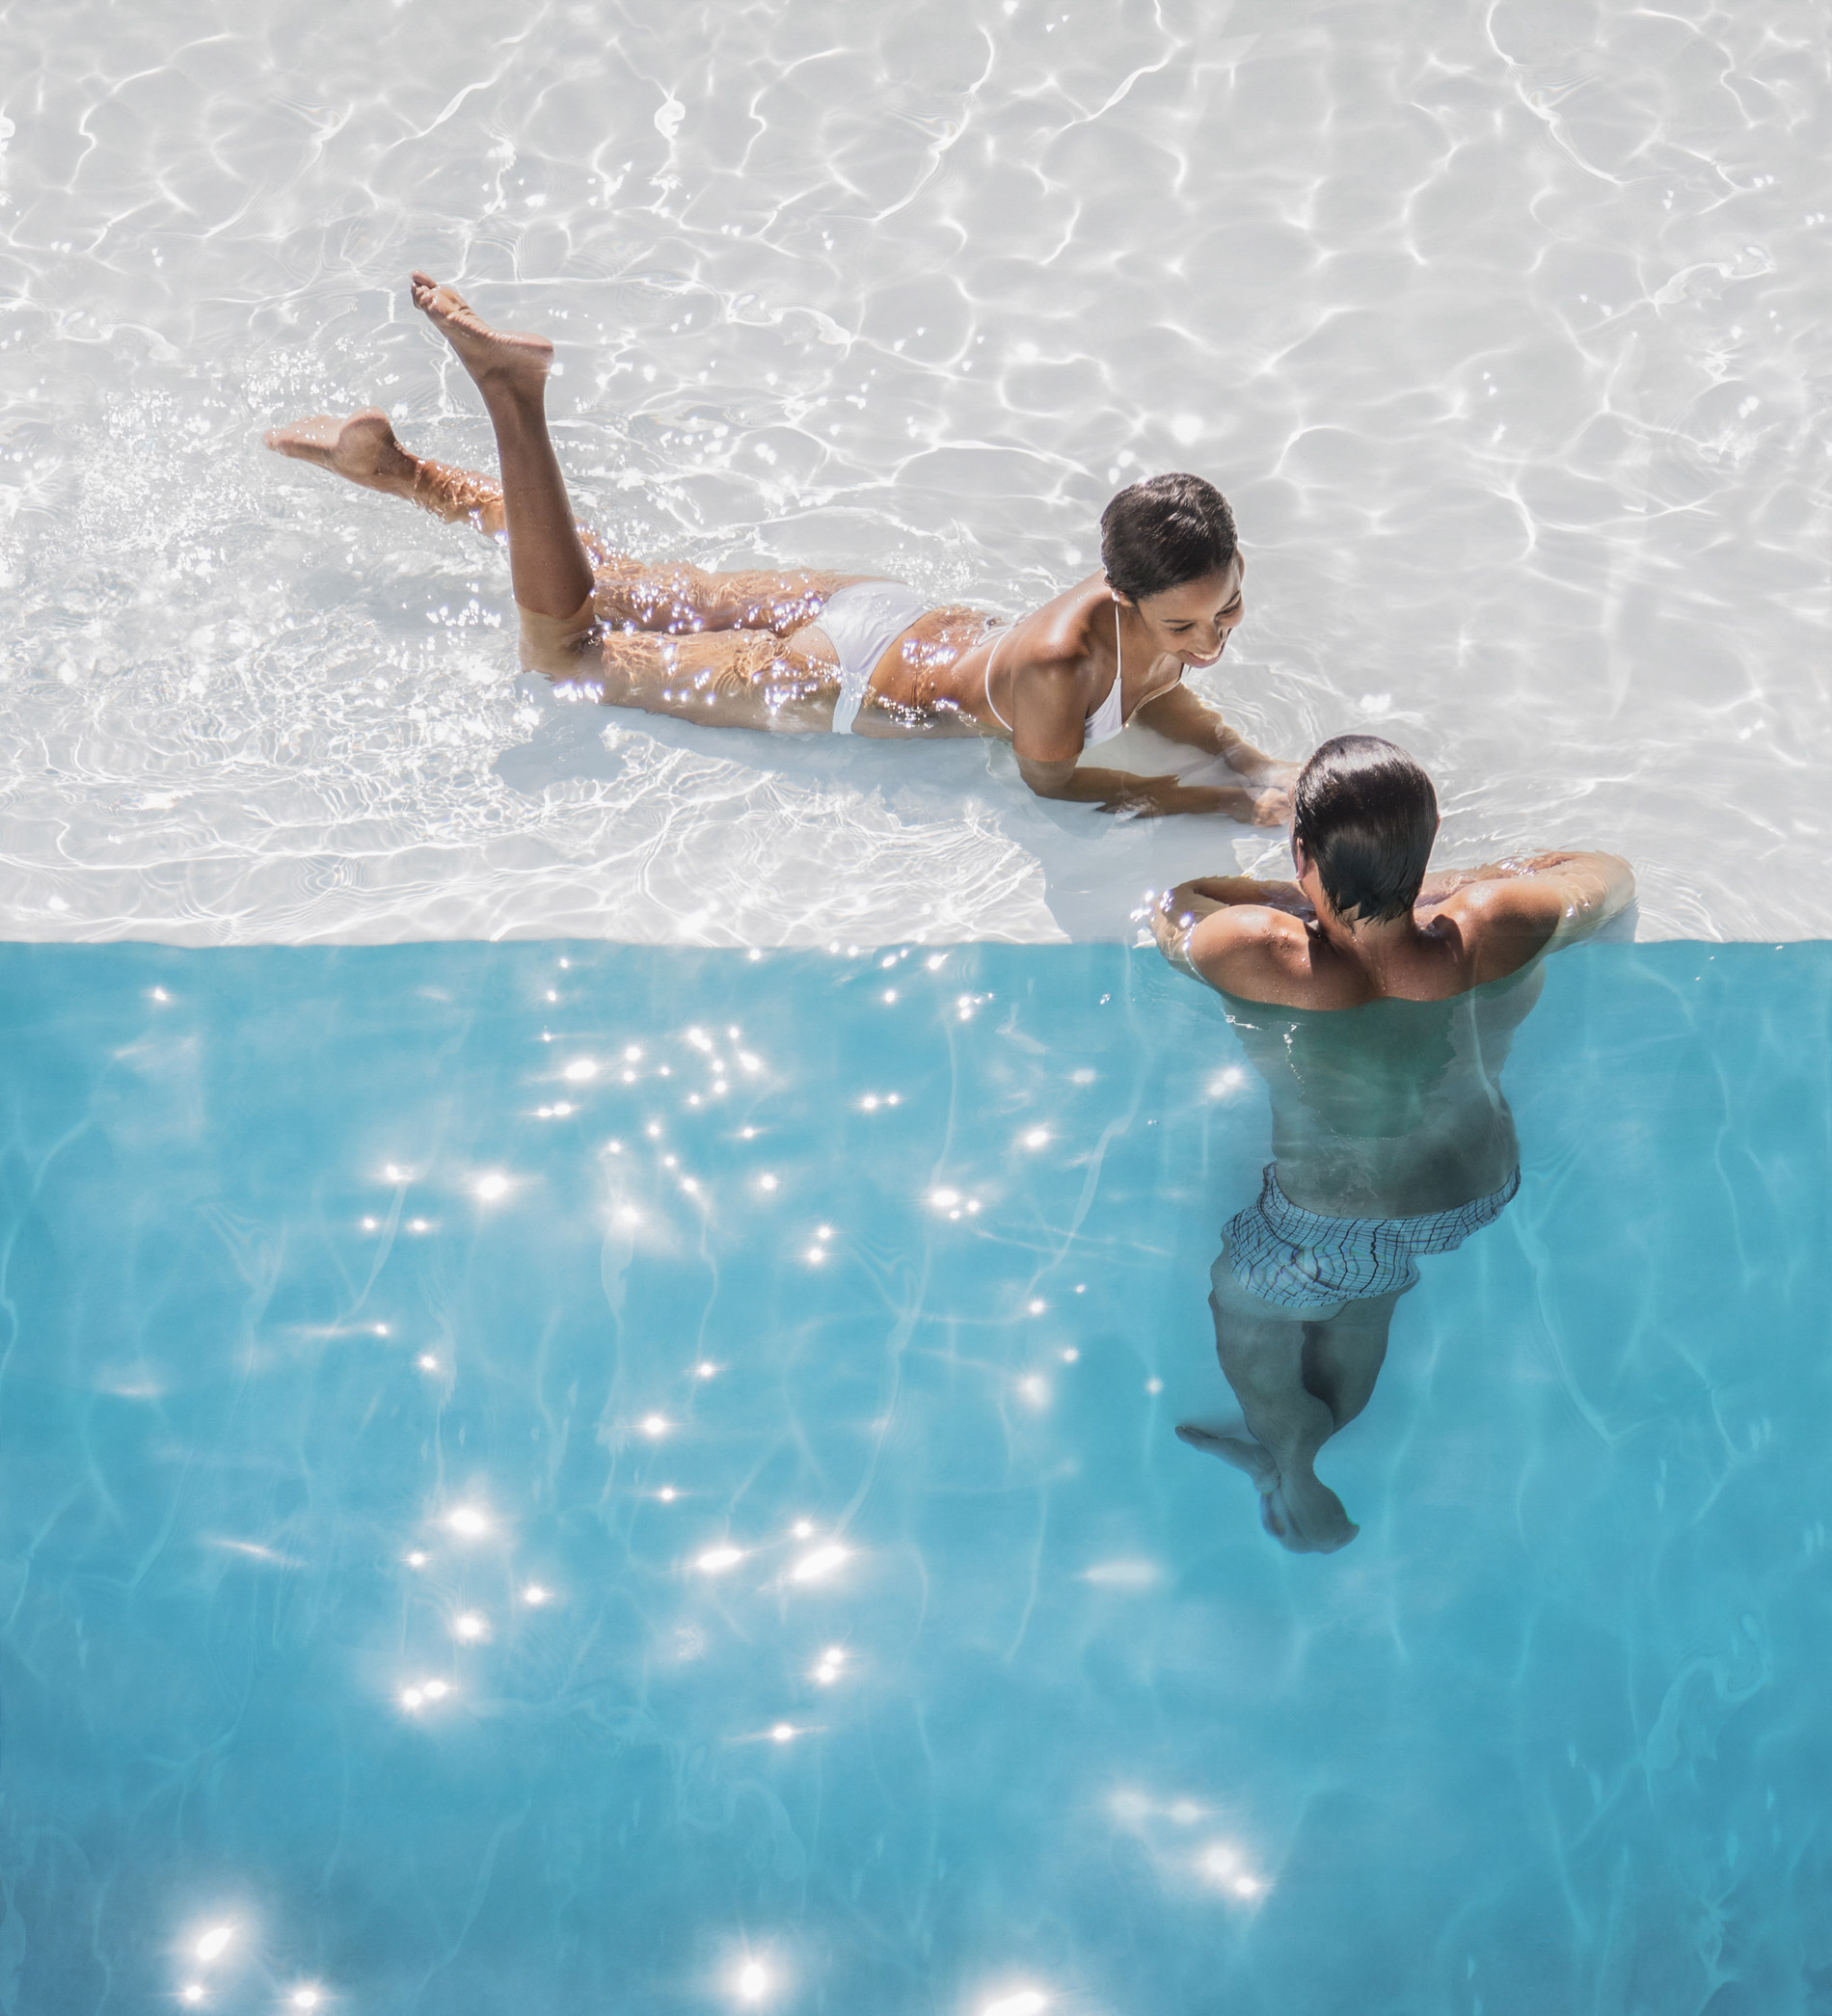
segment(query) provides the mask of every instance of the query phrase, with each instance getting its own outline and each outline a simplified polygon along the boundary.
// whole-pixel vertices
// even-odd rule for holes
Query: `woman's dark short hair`
[[[1101,518],[1102,564],[1112,588],[1135,602],[1225,571],[1235,557],[1238,543],[1233,514],[1225,497],[1203,478],[1188,473],[1167,473],[1137,482],[1118,493],[1107,506]]]
[[[1417,898],[1435,839],[1440,812],[1430,777],[1406,752],[1375,736],[1340,736],[1323,743],[1306,764],[1294,790],[1293,837],[1302,841],[1332,905],[1341,916],[1364,922],[1392,920],[1410,914]]]

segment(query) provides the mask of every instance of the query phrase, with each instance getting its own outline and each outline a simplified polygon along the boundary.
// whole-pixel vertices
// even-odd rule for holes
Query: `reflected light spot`
[[[499,1172],[491,1172],[480,1177],[473,1186],[475,1196],[480,1199],[487,1202],[498,1200],[507,1194],[510,1184],[507,1176]]]
[[[794,1739],[798,1733],[794,1726],[786,1723],[779,1723],[773,1727],[769,1733],[771,1740],[780,1743],[786,1743]]]
[[[597,1075],[599,1066],[595,1061],[588,1059],[578,1059],[563,1066],[562,1076],[569,1082],[581,1083],[589,1081]]]
[[[1019,1392],[1028,1403],[1036,1407],[1047,1405],[1051,1396],[1047,1382],[1035,1374],[1019,1382]]]
[[[378,1221],[372,1217],[366,1217],[362,1222],[362,1225],[364,1230],[375,1230],[378,1226]]]
[[[490,1522],[486,1514],[475,1507],[458,1507],[448,1514],[445,1522],[449,1530],[468,1538],[479,1537],[488,1531]]]
[[[233,1926],[226,1924],[213,1927],[204,1932],[198,1941],[195,1949],[196,1958],[206,1963],[213,1962],[223,1953],[233,1936]]]
[[[390,1332],[389,1325],[383,1324],[377,1324],[372,1327],[372,1332],[379,1336],[387,1336]]]
[[[432,1680],[423,1683],[422,1691],[426,1699],[436,1701],[444,1699],[450,1692],[448,1683],[442,1680]]]
[[[822,1249],[816,1247],[809,1250],[805,1256],[810,1265],[819,1265],[824,1262],[827,1256]]]
[[[849,1549],[831,1543],[815,1549],[798,1562],[792,1572],[792,1578],[798,1583],[806,1583],[825,1578],[849,1559]]]
[[[1036,1989],[1026,1988],[996,1999],[983,2006],[980,2016],[1037,2016],[1048,2007],[1048,1998]]]
[[[437,1373],[440,1369],[439,1359],[431,1354],[421,1354],[418,1359],[418,1368],[427,1373]]]
[[[204,2000],[204,1990],[201,1984],[193,1982],[185,1984],[180,1991],[180,2000],[187,2004],[199,2004]]]
[[[416,1550],[408,1553],[405,1558],[407,1565],[415,1569],[424,1567],[428,1557],[423,1551]]]
[[[742,1070],[753,1075],[761,1071],[762,1067],[761,1060],[754,1054],[747,1052],[739,1054],[738,1062]]]
[[[795,1522],[792,1530],[795,1538],[805,1539],[811,1537],[814,1529],[811,1520],[801,1519]]]
[[[715,1377],[718,1370],[716,1365],[709,1361],[702,1361],[695,1368],[696,1377],[702,1380],[708,1380]]]
[[[1202,1810],[1193,1801],[1182,1799],[1172,1803],[1169,1810],[1170,1816],[1180,1824],[1191,1824],[1201,1817]]]
[[[456,1637],[467,1642],[478,1642],[487,1637],[489,1628],[487,1620],[478,1613],[464,1613],[455,1620],[454,1630]]]
[[[679,1494],[673,1486],[664,1486],[656,1493],[662,1503],[673,1503]]]
[[[766,1193],[773,1193],[778,1187],[778,1178],[772,1173],[765,1173],[758,1180],[758,1187]]]
[[[1039,1149],[1047,1144],[1051,1138],[1047,1128],[1039,1126],[1027,1130],[1021,1138],[1022,1143],[1026,1148],[1034,1150]]]
[[[416,1219],[409,1222],[409,1230],[416,1233],[424,1233],[431,1229],[430,1222],[423,1219]]]
[[[307,1987],[295,1991],[291,1998],[291,2003],[294,2007],[309,2010],[316,2007],[321,2000],[319,1992],[314,1989]]]
[[[1060,1357],[1063,1362],[1071,1364],[1079,1361],[1080,1354],[1078,1349],[1073,1347],[1067,1347],[1061,1350]]]
[[[1092,1565],[1083,1572],[1082,1579],[1098,1587],[1136,1591],[1154,1587],[1162,1577],[1160,1565],[1148,1559],[1119,1559]]]
[[[638,1209],[633,1205],[625,1204],[618,1207],[614,1215],[617,1223],[628,1226],[640,1223],[641,1215]]]
[[[1258,1879],[1245,1875],[1236,1879],[1232,1886],[1235,1895],[1245,1899],[1250,1899],[1260,1895],[1266,1886]]]
[[[705,1550],[696,1560],[694,1565],[701,1572],[707,1573],[718,1573],[727,1571],[744,1558],[743,1550],[730,1546],[721,1546]]]
[[[523,1601],[531,1606],[542,1606],[550,1600],[550,1592],[540,1584],[528,1584],[522,1593]]]
[[[1145,1383],[1145,1391],[1150,1394],[1155,1395],[1163,1392],[1164,1384],[1163,1379],[1153,1378]]]
[[[960,1195],[957,1191],[948,1188],[936,1188],[929,1193],[928,1200],[931,1207],[940,1210],[954,1210],[960,1202]]]
[[[876,1094],[867,1094],[860,1101],[861,1110],[869,1113],[874,1112],[878,1108],[879,1100]]]
[[[1079,1086],[1084,1086],[1093,1083],[1097,1074],[1091,1068],[1081,1068],[1071,1074],[1071,1082]]]
[[[839,1678],[847,1656],[843,1648],[833,1647],[823,1653],[811,1677],[818,1684],[830,1685]]]
[[[397,1183],[408,1180],[408,1170],[391,1162],[384,1167],[384,1175],[387,1181]]]
[[[771,1976],[762,1963],[753,1960],[745,1963],[739,1970],[735,1979],[736,1993],[742,2002],[755,2003],[762,2001],[768,1993],[772,1985]]]
[[[886,1005],[895,1005],[898,999],[898,993],[895,988],[883,990],[882,999]]]
[[[626,1047],[623,1054],[625,1061],[632,1063],[640,1062],[644,1053],[640,1046],[632,1044]]]
[[[150,998],[154,1001],[160,1003],[167,1003],[171,998],[165,989],[156,986],[150,990]]]
[[[939,971],[945,962],[945,954],[932,954],[925,960],[926,969],[931,972]]]
[[[1048,1304],[1041,1299],[1034,1299],[1027,1304],[1028,1312],[1033,1315],[1039,1315],[1045,1312]]]
[[[648,1139],[660,1139],[663,1129],[659,1122],[651,1121],[645,1127],[644,1132]]]
[[[669,1431],[671,1424],[665,1417],[658,1413],[652,1413],[644,1417],[640,1425],[643,1433],[653,1438],[658,1438],[663,1436]]]

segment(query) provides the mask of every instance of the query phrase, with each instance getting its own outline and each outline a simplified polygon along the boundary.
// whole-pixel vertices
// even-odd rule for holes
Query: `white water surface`
[[[473,536],[262,452],[260,431],[295,415],[383,402],[415,448],[487,465],[491,442],[471,386],[404,299],[410,264],[457,279],[488,315],[559,340],[552,412],[579,510],[634,551],[878,571],[1011,614],[1091,569],[1105,497],[1139,473],[1187,466],[1231,495],[1250,562],[1248,620],[1204,685],[1251,734],[1289,755],[1352,727],[1390,734],[1434,769],[1445,805],[1445,862],[1530,845],[1602,844],[1636,860],[1643,935],[1832,935],[1832,886],[1822,874],[1827,766],[1828,36],[1818,7],[1464,0],[1402,9],[1300,0],[574,6],[27,3],[0,17],[0,668],[7,936],[225,942],[566,934],[696,944],[1127,936],[1140,892],[1178,874],[1277,861],[1280,837],[1206,820],[1120,824],[1029,797],[1005,748],[760,737],[558,704],[515,670],[504,555]],[[1162,768],[1166,750],[1121,745],[1118,761]]]

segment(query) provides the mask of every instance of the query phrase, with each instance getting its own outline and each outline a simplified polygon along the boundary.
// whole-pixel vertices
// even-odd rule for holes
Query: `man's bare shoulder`
[[[1284,1006],[1331,1006],[1329,979],[1316,971],[1313,936],[1303,921],[1286,910],[1261,903],[1232,903],[1210,912],[1191,927],[1184,946],[1192,969],[1212,987],[1242,998]]]
[[[1449,896],[1436,910],[1432,924],[1440,930],[1453,929],[1461,940],[1470,971],[1470,985],[1508,976],[1529,962],[1550,944],[1564,913],[1564,890],[1549,878],[1523,875],[1471,882]]]

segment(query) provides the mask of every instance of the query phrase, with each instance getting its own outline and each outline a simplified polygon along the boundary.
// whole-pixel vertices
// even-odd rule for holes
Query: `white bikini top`
[[[1121,733],[1127,722],[1123,710],[1123,647],[1121,639],[1119,603],[1114,600],[1116,633],[1116,673],[1107,696],[1084,718],[1084,748],[1112,739]],[[1005,640],[1003,634],[989,655],[986,673],[986,703],[1002,726],[1011,734],[1011,724],[1005,721],[991,696],[991,676],[998,650]]]

